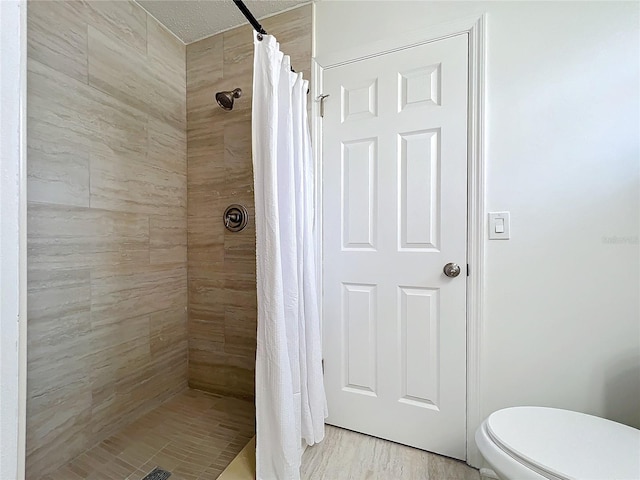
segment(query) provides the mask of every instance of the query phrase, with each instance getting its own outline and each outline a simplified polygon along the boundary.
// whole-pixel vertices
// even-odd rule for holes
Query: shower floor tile
[[[217,477],[255,434],[254,418],[255,410],[253,402],[230,397],[226,397],[193,390],[186,390],[105,440],[47,476],[42,480],[141,480],[157,466],[172,473],[168,480],[211,480]]]

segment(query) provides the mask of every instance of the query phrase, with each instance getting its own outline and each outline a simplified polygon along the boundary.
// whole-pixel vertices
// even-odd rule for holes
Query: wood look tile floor
[[[325,439],[321,443],[306,449],[302,462],[301,478],[305,480],[480,480],[479,472],[460,461],[351,431],[327,425]]]
[[[254,420],[255,410],[253,402],[230,397],[226,397],[193,390],[186,390],[150,412],[47,476],[42,480],[140,480],[157,466],[171,472],[170,480],[215,480],[219,475],[255,434]]]

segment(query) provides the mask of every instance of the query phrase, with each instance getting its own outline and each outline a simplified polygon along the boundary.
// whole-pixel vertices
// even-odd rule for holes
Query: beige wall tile
[[[124,425],[123,417],[140,405],[135,405],[119,391],[119,385],[131,375],[141,382],[147,381],[149,377],[148,372],[150,366],[149,327],[149,316],[141,316],[121,320],[108,325],[101,325],[93,329],[92,349],[89,361],[91,372],[92,415],[89,426],[92,437],[98,440]],[[155,398],[148,396],[146,402],[154,402]]]
[[[225,273],[225,305],[230,306],[241,307],[247,309],[257,309],[256,286],[256,280],[254,276],[250,274],[244,274],[226,270]]]
[[[225,81],[232,81],[238,87],[243,89],[244,97],[245,101],[237,103],[244,109],[251,109],[253,69],[253,52],[254,48],[252,28],[248,25],[244,25],[223,33],[224,42],[223,71]],[[276,35],[275,31],[269,33]]]
[[[27,185],[30,201],[89,207],[89,153],[83,150],[78,151],[61,144],[34,139],[29,144],[27,154],[29,160],[27,166]]]
[[[92,208],[152,214],[171,215],[180,218],[186,214],[186,176],[166,171],[152,164],[145,161],[144,157],[138,158],[125,155],[112,154],[107,156],[100,154],[92,153],[90,158],[91,192],[90,203]]]
[[[92,323],[93,327],[120,321],[124,319],[147,314],[162,310],[185,305],[187,296],[186,273],[186,266],[165,265],[155,265],[141,269],[137,267],[124,267],[112,268],[106,267],[94,272],[91,279],[91,291]]]
[[[152,215],[149,219],[150,253],[150,264],[175,263],[186,264],[187,258],[187,223],[184,217]]]
[[[190,198],[196,201],[203,199],[215,192],[220,196],[222,192],[226,190],[226,184],[225,180],[226,170],[224,163],[224,138],[222,132],[217,135],[211,135],[203,147],[189,148],[188,179],[188,186]],[[199,208],[194,211],[199,213]]]
[[[240,396],[253,396],[257,312],[256,289],[254,201],[251,149],[251,112],[253,72],[253,38],[251,28],[245,25],[187,46],[188,257],[189,265],[189,383],[193,387]],[[311,60],[311,6],[306,6],[265,20],[266,29],[278,38],[284,51],[291,56],[295,69],[309,73]],[[238,233],[225,231],[221,218],[226,207],[232,203],[240,203],[247,207],[250,219],[246,229]],[[233,111],[223,111],[215,102],[215,92],[237,87],[244,89],[242,97],[236,100]]]
[[[31,270],[28,275],[28,334],[27,397],[27,415],[29,427],[27,431],[27,454],[30,460],[27,465],[27,478],[37,478],[39,469],[48,467],[47,463],[51,455],[64,458],[70,458],[89,441],[84,425],[90,416],[92,397],[91,398],[90,366],[87,360],[90,353],[89,340],[91,336],[89,270],[47,271]]]
[[[29,4],[28,139],[28,323],[27,478],[40,478],[187,387],[187,302],[186,240],[187,232],[186,96],[185,47],[168,34],[133,1],[49,1]],[[95,458],[84,455],[68,469],[58,471],[53,478],[84,478],[95,466]],[[124,478],[126,461],[109,461],[109,478]],[[88,70],[93,69],[95,82],[88,85]]]
[[[187,176],[187,165],[185,160],[187,147],[186,136],[186,128],[177,128],[167,123],[151,117],[148,122],[148,133],[147,162],[152,165],[158,168],[181,175]]]
[[[174,85],[167,83],[164,71],[160,69],[152,69],[147,56],[130,49],[115,38],[111,38],[90,25],[88,30],[89,72],[89,84],[102,91],[143,112],[147,113],[176,127],[180,128],[184,126],[184,88],[180,85]]]
[[[196,307],[196,312],[191,313],[192,317],[189,324],[189,347],[194,350],[223,353],[225,348],[224,339],[224,335],[225,321],[224,312],[218,314],[205,310],[198,311]]]
[[[222,80],[212,81],[207,77],[202,81],[202,85],[189,93],[187,97],[187,116],[190,148],[192,143],[199,135],[206,139],[206,134],[214,134],[217,132],[221,132],[224,126],[224,121],[232,112],[226,111],[220,108],[215,98],[217,92],[225,91],[237,87],[234,83]],[[246,101],[244,89],[242,96],[234,102],[234,112],[237,105]]]
[[[45,437],[30,436],[27,432],[27,444],[31,445],[36,437],[43,443],[27,453],[26,472],[26,478],[40,478],[45,473],[53,470],[84,450],[91,441],[89,433],[85,427],[90,417],[90,410],[83,404],[87,398],[81,391],[74,397],[72,401],[78,403],[78,407],[73,409],[74,415],[69,417]],[[69,474],[64,476],[65,480],[70,480],[77,478]],[[39,418],[28,419],[28,422],[42,420]],[[55,415],[54,411],[49,411],[49,415]]]
[[[234,196],[241,193],[248,194],[253,194],[253,174],[251,148],[251,143],[252,135],[250,114],[242,114],[230,121],[225,122],[224,133],[224,154],[225,176],[228,192]],[[252,195],[243,195],[244,199],[253,206],[253,199]]]
[[[35,348],[42,344],[42,340],[51,341],[66,330],[60,324],[56,325],[62,318],[78,314],[90,314],[90,269],[70,270],[39,270],[31,269],[28,273],[28,292],[31,300],[28,304],[29,332],[28,342]],[[43,338],[48,334],[53,334],[51,339]]]
[[[187,113],[188,123],[187,133],[188,139],[188,155],[211,155],[211,148],[218,148],[222,153],[224,146],[223,141],[224,117],[220,112],[224,112],[217,104],[215,100],[215,94],[218,88],[213,87],[210,94],[200,95],[202,101],[207,106],[198,111],[189,109]]]
[[[28,57],[51,67],[84,83],[88,83],[87,42],[87,25],[83,18],[84,6],[77,2],[29,1],[27,12],[27,29]]]
[[[152,69],[156,72],[168,76],[170,85],[180,91],[180,99],[185,106],[186,101],[186,46],[176,39],[176,37],[154,19],[148,15],[147,24],[147,53]],[[184,114],[181,119],[184,123]]]
[[[191,268],[199,265],[220,265],[223,269],[224,255],[224,244],[225,230],[223,218],[224,211],[229,204],[221,196],[219,191],[213,190],[213,186],[200,186],[189,188],[188,244],[188,257],[190,265],[190,273],[197,274]]]
[[[255,208],[248,209],[250,219],[246,229],[242,231],[240,235],[226,235],[224,239],[224,254],[225,270],[229,272],[234,272],[234,274],[245,274],[255,281],[256,264],[255,233]],[[250,290],[255,291],[255,286]]]
[[[230,395],[249,399],[254,397],[254,370],[240,368],[225,364],[226,361],[230,360],[228,354],[222,354],[224,358],[221,358],[222,363],[217,363],[211,360],[212,352],[206,352],[206,356],[199,356],[200,351],[195,351],[190,349],[189,366],[189,371],[190,375],[189,382],[190,387],[206,391],[215,391],[221,394]]]
[[[28,136],[31,141],[36,140],[63,145],[83,151],[94,151],[102,153],[115,152],[130,155],[145,155],[147,146],[147,116],[118,99],[77,81],[59,72],[36,61],[28,60]]]
[[[71,269],[126,264],[144,264],[149,262],[149,221],[146,215],[69,206],[48,205],[32,203],[28,205],[27,220],[28,235],[27,242],[27,261],[29,269]]]
[[[90,160],[91,153],[97,158],[128,158],[145,159],[147,154],[147,116],[107,95],[37,62],[30,60],[28,75],[28,140],[29,156],[28,167],[29,201],[85,206],[90,206]],[[160,157],[156,152],[154,159]]]
[[[164,311],[155,313],[150,315],[150,329],[151,339],[150,347],[152,356],[156,358],[166,357],[168,353],[175,350],[186,351],[187,333],[187,312],[184,305]],[[177,345],[179,349],[173,348]],[[185,358],[185,367],[186,365],[186,356]]]
[[[189,269],[189,286],[188,290],[189,296],[189,304],[217,312],[224,311],[224,304],[223,300],[225,284],[224,272],[224,262],[216,263],[203,263],[197,265],[192,265]]]
[[[236,355],[242,355],[250,358],[255,357],[256,349],[257,322],[256,309],[251,307],[235,306],[229,306],[225,307],[224,344],[224,352]]]
[[[86,361],[90,353],[89,340],[91,335],[89,270],[44,271],[29,271],[28,280],[28,351],[29,355],[27,395],[34,400],[28,403],[27,415],[34,424],[34,428],[28,430],[28,451],[32,452],[42,447],[56,435],[55,430],[67,424],[71,418],[82,414],[91,404],[91,392],[89,379],[90,367]]]
[[[147,50],[147,13],[134,2],[130,0],[108,1],[86,1],[82,2],[86,8],[85,21],[93,27],[98,29],[110,37],[120,39],[127,48],[145,54]],[[154,19],[150,21],[156,23]]]
[[[222,67],[224,47],[222,35],[215,35],[192,44],[187,47],[187,57],[186,61],[189,66],[187,73],[187,87],[190,92],[194,92],[199,89],[207,86],[214,82],[223,78],[223,71]]]

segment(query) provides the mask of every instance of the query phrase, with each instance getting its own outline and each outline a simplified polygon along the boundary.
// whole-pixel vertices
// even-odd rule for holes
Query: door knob
[[[453,278],[457,277],[460,273],[461,270],[459,265],[458,265],[454,263],[449,263],[444,266],[443,271],[446,276]]]

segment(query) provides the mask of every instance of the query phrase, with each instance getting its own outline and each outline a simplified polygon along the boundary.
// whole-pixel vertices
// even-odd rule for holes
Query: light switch
[[[496,240],[505,240],[510,238],[510,212],[489,212],[489,239]]]

